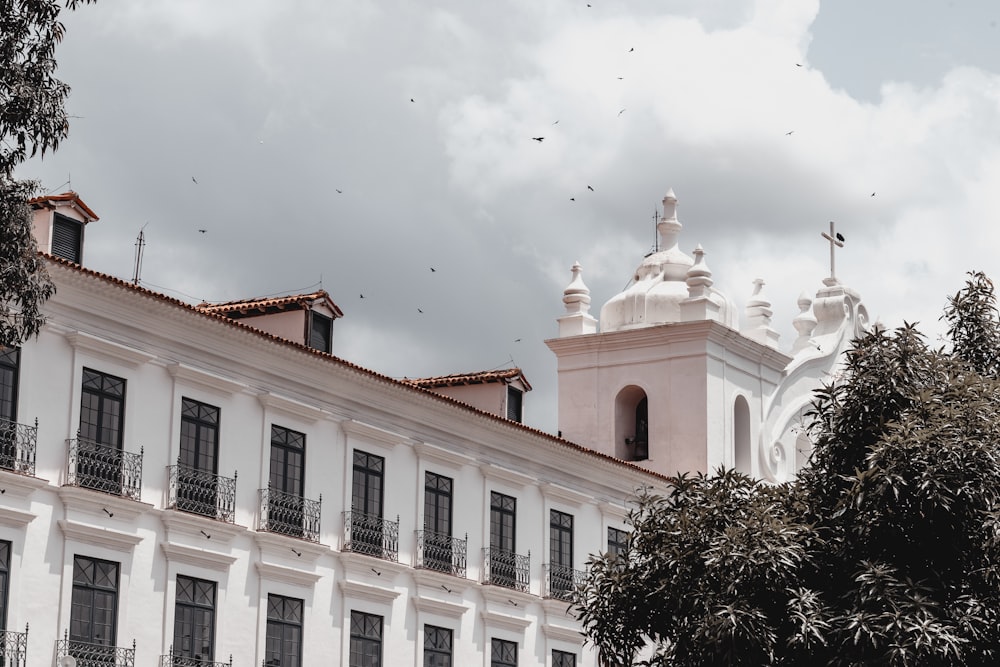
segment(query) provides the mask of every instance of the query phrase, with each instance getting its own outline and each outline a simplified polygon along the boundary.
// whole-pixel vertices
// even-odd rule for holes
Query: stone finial
[[[792,324],[798,333],[798,337],[793,344],[791,353],[796,354],[801,350],[811,346],[809,342],[817,323],[817,319],[812,312],[812,300],[808,293],[803,291],[798,298],[797,303],[800,311],[793,319]]]
[[[748,337],[776,349],[779,335],[771,326],[773,311],[771,301],[763,294],[764,279],[758,278],[753,281],[754,289],[745,309],[747,320],[747,325],[743,333]]]
[[[591,301],[590,291],[583,281],[582,276],[582,267],[578,261],[571,268],[573,278],[564,291],[563,301],[566,308],[566,314],[558,318],[560,337],[589,334],[597,332],[597,320],[588,313]]]
[[[660,220],[657,226],[657,230],[660,235],[660,249],[667,250],[676,247],[680,231],[683,227],[678,220],[676,210],[678,201],[671,187],[662,200],[663,208],[663,212]]]
[[[565,289],[563,299],[568,314],[583,313],[589,312],[589,306],[591,302],[590,291],[583,281],[582,276],[582,267],[579,262],[575,262],[571,268],[572,276],[572,280]]]
[[[686,283],[688,287],[689,298],[700,298],[709,296],[709,289],[713,284],[712,273],[704,259],[705,253],[700,243],[693,252],[695,259],[695,263],[688,269],[686,277]]]

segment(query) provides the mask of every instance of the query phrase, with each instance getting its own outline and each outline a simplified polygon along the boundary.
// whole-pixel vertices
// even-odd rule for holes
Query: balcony
[[[455,538],[443,533],[426,531],[416,531],[417,541],[416,567],[441,572],[462,578],[466,578],[467,552],[467,534],[465,539]]]
[[[0,469],[5,469],[20,474],[31,476],[35,476],[35,462],[37,435],[37,418],[33,427],[4,419],[0,419]]]
[[[169,486],[168,508],[204,516],[216,520],[228,523],[235,523],[235,496],[236,474],[231,478],[223,477],[211,472],[203,471],[184,465],[168,466]]]
[[[6,631],[0,631],[0,666],[5,667],[26,667],[26,655],[28,631],[28,627],[26,624],[24,632]]]
[[[485,547],[483,551],[484,562],[482,583],[500,586],[528,593],[530,580],[530,551],[527,556],[492,547]]]
[[[390,561],[398,562],[398,538],[399,524],[398,515],[395,522],[376,516],[353,511],[345,511],[344,516],[344,532],[345,536],[343,550],[363,554]]]
[[[172,645],[169,653],[165,655],[161,655],[159,661],[159,667],[232,667],[232,656],[230,655],[228,662],[217,662],[202,660],[198,658],[191,658],[174,655]]]
[[[586,572],[574,569],[568,566],[548,564],[543,566],[545,584],[544,597],[557,599],[572,602],[576,599],[578,589],[583,583]]]
[[[66,633],[63,640],[56,640],[56,647],[57,659],[71,655],[75,660],[76,667],[135,667],[135,645],[134,640],[132,648],[123,648],[112,646],[93,644],[69,639]]]
[[[321,500],[311,500],[272,489],[259,489],[259,515],[258,530],[285,535],[319,543],[321,507]]]
[[[91,489],[112,495],[139,501],[141,496],[142,461],[143,455],[142,449],[139,454],[123,451],[115,447],[102,444],[78,437],[67,441],[69,451],[67,471],[67,485]]]

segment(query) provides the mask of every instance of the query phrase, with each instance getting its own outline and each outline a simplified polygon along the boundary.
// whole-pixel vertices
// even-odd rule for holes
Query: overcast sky
[[[871,314],[890,326],[916,320],[933,341],[941,309],[972,268],[1000,277],[1000,6],[988,0],[572,0],[473,2],[466,0],[103,0],[65,16],[68,36],[57,52],[60,77],[71,86],[71,135],[56,154],[23,166],[20,176],[40,179],[49,192],[74,188],[102,219],[88,229],[85,265],[130,280],[137,233],[146,226],[142,285],[189,301],[217,301],[314,289],[321,283],[346,314],[335,326],[335,354],[393,377],[437,375],[519,365],[535,389],[526,399],[527,423],[552,432],[557,429],[555,358],[542,341],[555,335],[572,262],[581,261],[596,317],[602,304],[622,289],[653,242],[652,214],[670,186],[678,196],[682,250],[703,246],[717,285],[743,308],[756,277],[765,279],[783,349],[791,345],[798,293],[814,293],[829,272],[829,249],[820,236],[833,219],[848,242],[837,258],[837,277],[861,293]]]

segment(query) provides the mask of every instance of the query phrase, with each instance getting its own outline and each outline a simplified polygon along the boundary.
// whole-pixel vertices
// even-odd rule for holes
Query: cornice
[[[264,392],[257,395],[257,399],[264,408],[288,414],[305,420],[311,422],[316,422],[328,415],[323,409],[292,399],[268,392]]]
[[[322,575],[316,572],[281,565],[259,562],[255,562],[255,567],[262,578],[310,588],[320,579]]]
[[[420,458],[448,465],[458,466],[473,465],[477,463],[475,459],[464,454],[445,449],[441,447],[423,442],[419,441],[414,443],[413,447]]]
[[[171,533],[183,535],[193,538],[199,541],[210,540],[218,544],[229,544],[236,536],[247,532],[247,527],[224,522],[194,514],[172,509],[162,509],[159,516],[166,529],[169,540]]]
[[[408,437],[352,419],[341,422],[341,427],[347,434],[392,447],[403,444],[414,444],[414,441]]]
[[[254,540],[262,554],[278,560],[290,560],[293,555],[296,562],[315,564],[321,556],[334,553],[328,546],[270,532],[253,532]]]
[[[191,546],[168,541],[160,543],[161,549],[168,561],[187,564],[219,571],[226,571],[239,558],[229,553]]]
[[[100,547],[105,547],[121,551],[131,551],[135,545],[142,541],[142,536],[135,534],[65,519],[60,519],[57,523],[66,538]]]
[[[49,485],[49,481],[41,478],[20,474],[5,470],[0,469],[0,489],[4,490],[2,495],[9,493],[13,497],[27,498],[33,494],[36,490],[43,488]]]
[[[470,608],[468,605],[449,601],[436,597],[432,597],[418,593],[411,596],[417,611],[435,614],[446,617],[455,618],[459,618]]]
[[[64,334],[66,339],[74,349],[114,361],[121,362],[136,368],[155,359],[156,356],[137,349],[106,340],[80,331],[71,331]]]
[[[338,583],[345,596],[355,599],[362,599],[385,604],[390,604],[399,596],[400,592],[398,589],[391,589],[360,581],[343,579]]]
[[[153,505],[130,499],[112,495],[81,487],[66,485],[59,487],[58,493],[63,502],[67,512],[74,511],[97,517],[105,521],[112,519],[120,521],[131,521],[153,509]]]
[[[245,384],[199,369],[177,362],[166,364],[167,372],[177,380],[198,386],[204,389],[221,392],[230,395],[239,393],[248,388]]]

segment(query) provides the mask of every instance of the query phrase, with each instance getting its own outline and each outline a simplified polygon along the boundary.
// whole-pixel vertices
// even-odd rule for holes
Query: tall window
[[[383,513],[383,490],[384,458],[356,450],[353,455],[352,516],[351,514],[352,548],[356,551],[379,557],[384,556],[384,529],[382,521]]]
[[[648,398],[644,396],[637,405],[635,411],[635,427],[634,460],[640,461],[648,459],[648,448],[649,444],[648,427]]]
[[[575,586],[573,564],[573,516],[569,514],[555,510],[550,510],[550,545],[549,572],[550,594],[554,597],[565,599],[572,594]]]
[[[429,625],[424,625],[424,656],[423,667],[452,667],[452,648],[453,634],[451,630]]]
[[[77,480],[81,486],[119,495],[122,491],[123,463],[122,456],[124,412],[126,381],[121,378],[84,368],[82,378],[80,419],[75,470]]]
[[[110,647],[114,647],[116,642],[117,606],[119,579],[119,563],[81,556],[74,556],[73,581],[69,637],[71,644],[69,652],[73,653],[73,642]]]
[[[452,545],[451,541],[452,531],[452,495],[453,479],[430,472],[425,472],[424,517],[424,562],[427,567],[440,571],[452,572]]]
[[[355,611],[351,611],[351,627],[349,667],[382,667],[382,641],[383,619],[379,616]]]
[[[552,667],[576,667],[576,655],[572,653],[556,650],[552,650]]]
[[[565,567],[572,567],[573,563],[573,516],[556,510],[550,510],[550,564]]]
[[[82,259],[82,248],[83,226],[81,222],[60,214],[56,213],[53,220],[51,244],[51,253],[56,256],[80,264]]]
[[[332,352],[332,329],[333,319],[315,311],[310,311],[309,318],[309,346],[320,351],[328,353]]]
[[[19,362],[20,350],[16,348],[10,349],[0,348],[0,419],[8,420],[13,422],[17,420],[17,397],[19,370]]]
[[[0,540],[0,633],[6,629],[6,628],[9,582],[11,543],[7,541]]]
[[[216,583],[178,575],[175,606],[173,656],[209,662],[214,661],[214,638],[216,595]]]
[[[186,511],[216,517],[218,503],[218,482],[216,478],[220,417],[220,408],[187,398],[182,398],[180,447],[178,471],[177,508]]]
[[[80,422],[80,438],[121,451],[124,414],[124,406],[126,383],[124,379],[89,369],[83,368],[82,382]]]
[[[608,527],[608,544],[607,549],[608,553],[617,556],[623,555],[626,547],[627,541],[629,535],[628,531],[612,527]]]
[[[0,346],[0,468],[14,469],[18,462],[17,439],[17,430],[15,424],[17,420],[17,400],[19,360],[19,349],[5,349]]]
[[[517,667],[517,652],[518,646],[516,642],[509,641],[493,638],[491,641],[491,667]]]
[[[490,529],[490,581],[499,585],[514,588],[518,583],[518,575],[515,551],[516,546],[515,537],[516,499],[497,492],[491,492]]]
[[[272,424],[271,431],[269,490],[273,493],[269,499],[269,524],[272,530],[290,535],[301,536],[303,532],[303,515],[305,434]]]
[[[278,667],[300,667],[302,656],[302,634],[303,600],[270,594],[268,600],[265,655],[264,665]]]

